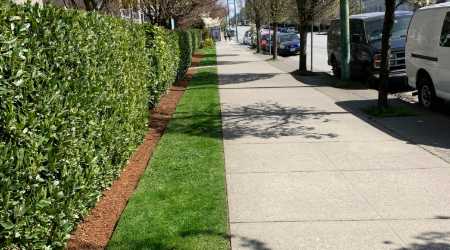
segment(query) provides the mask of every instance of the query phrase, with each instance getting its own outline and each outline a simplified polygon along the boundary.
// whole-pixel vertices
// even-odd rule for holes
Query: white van
[[[438,99],[450,100],[450,3],[443,3],[421,8],[416,12],[411,21],[407,36],[406,55],[406,65],[409,85],[418,90],[419,102],[424,106],[428,108],[435,106]]]

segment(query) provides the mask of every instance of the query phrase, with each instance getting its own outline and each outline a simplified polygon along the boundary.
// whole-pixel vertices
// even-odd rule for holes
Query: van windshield
[[[401,17],[397,17],[394,23],[394,26],[392,32],[392,39],[394,39],[405,38],[407,33],[408,27],[412,16],[403,16]],[[381,20],[376,20],[367,22],[366,25],[367,34],[369,41],[374,41],[381,40],[382,38],[383,25],[384,19],[379,19]]]

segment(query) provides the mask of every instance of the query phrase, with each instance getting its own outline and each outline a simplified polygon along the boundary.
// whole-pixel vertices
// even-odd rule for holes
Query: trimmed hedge
[[[177,78],[180,79],[184,76],[187,70],[191,64],[192,54],[193,54],[192,39],[191,33],[187,31],[177,31],[177,35],[179,44],[180,52],[180,61],[178,70],[177,75],[178,73]]]
[[[192,54],[200,47],[201,39],[201,31],[197,29],[192,29],[187,31],[181,30],[174,31],[169,31],[160,27],[149,25],[144,25],[148,37],[147,46],[151,51],[151,63],[154,73],[152,79],[153,85],[150,86],[150,98],[149,102],[151,107],[154,107],[158,102],[161,95],[165,93],[165,92],[175,80],[179,80],[183,78],[191,64]]]
[[[180,59],[179,47],[176,34],[170,32],[160,27],[149,25],[144,25],[144,29],[146,30],[147,42],[146,46],[150,51],[150,64],[152,68],[150,81],[154,84],[149,85],[149,103],[150,107],[156,106],[160,98],[177,78],[177,71],[179,67]]]
[[[193,29],[188,31],[190,32],[192,39],[192,45],[193,51],[195,51],[200,47],[201,35],[201,31],[197,29]]]
[[[76,224],[95,204],[103,191],[118,175],[133,151],[142,140],[147,128],[148,106],[154,106],[159,98],[175,80],[183,75],[188,66],[187,51],[191,54],[198,44],[186,43],[182,38],[195,31],[170,32],[156,27],[131,23],[117,18],[47,6],[41,8],[29,5],[19,6],[2,2],[0,8],[0,206],[0,249],[27,249],[62,248]]]

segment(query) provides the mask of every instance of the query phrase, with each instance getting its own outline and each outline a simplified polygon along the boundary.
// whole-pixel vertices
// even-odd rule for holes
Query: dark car
[[[380,56],[382,34],[384,18],[384,12],[376,12],[350,16],[350,27],[351,53],[350,69],[352,78],[368,78],[377,75],[379,71],[381,62],[381,54]],[[405,70],[405,47],[407,30],[413,13],[408,11],[395,11],[395,21],[390,44],[391,46],[391,55],[390,68],[394,75],[396,73],[404,74]],[[333,20],[328,31],[328,64],[332,67],[334,75],[339,76],[341,67],[340,24],[340,20]]]
[[[278,54],[283,55],[290,55],[297,54],[300,50],[300,42],[298,34],[294,33],[280,33],[278,36]]]
[[[277,34],[278,42],[277,41],[278,49],[278,54],[281,55],[292,55],[297,54],[300,50],[300,42],[298,34],[294,33],[279,33]],[[262,49],[267,52],[270,50],[273,52],[274,50],[271,39],[273,39],[273,35],[269,38],[269,34],[266,34],[262,36],[262,40],[261,44]]]

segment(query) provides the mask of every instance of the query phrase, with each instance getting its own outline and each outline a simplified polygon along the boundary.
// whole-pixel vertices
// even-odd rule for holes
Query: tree
[[[47,0],[46,3],[50,3],[58,5],[62,5],[68,8],[83,9],[87,11],[95,11],[110,12],[109,9],[113,6],[119,6],[121,5],[121,1],[117,0],[59,0],[61,1],[55,0]]]
[[[418,9],[425,6],[430,4],[430,0],[399,0],[396,5],[396,8],[403,4],[409,4],[415,8],[413,9]]]
[[[286,0],[270,0],[270,12],[271,20],[273,24],[273,31],[274,29],[273,36],[272,46],[273,48],[273,59],[276,60],[278,56],[278,23],[282,21],[284,15],[286,10],[287,2]]]
[[[388,96],[390,65],[390,40],[393,26],[395,19],[396,0],[385,0],[385,15],[383,27],[382,38],[381,57],[380,82],[378,98],[378,106],[380,109],[388,107]]]
[[[296,0],[297,6],[297,14],[299,27],[300,39],[300,46],[301,44],[300,53],[299,68],[299,72],[303,73],[307,71],[307,32],[311,23],[315,20],[328,20],[336,18],[338,16],[339,4],[340,0]],[[354,14],[359,12],[361,8],[359,0],[350,0],[351,2],[350,7],[351,5],[350,13]]]
[[[224,7],[220,4],[218,0],[141,0],[143,6],[144,14],[149,18],[151,23],[163,26],[167,26],[172,17],[179,26],[190,26],[201,21],[202,14],[209,13],[211,17],[216,17],[224,14],[223,9]]]
[[[337,9],[336,4],[339,0],[325,0],[321,1],[313,0],[296,0],[297,4],[299,29],[300,37],[300,49],[299,72],[303,73],[307,71],[307,33],[309,24],[314,20],[314,17],[329,15],[330,11],[332,12]]]
[[[262,24],[267,18],[268,15],[267,10],[267,5],[268,1],[266,0],[247,0],[246,5],[246,12],[248,17],[255,22],[256,29],[257,43],[256,41],[257,48],[256,46],[257,53],[260,53],[261,51],[260,43],[261,39],[261,34],[260,32]]]

